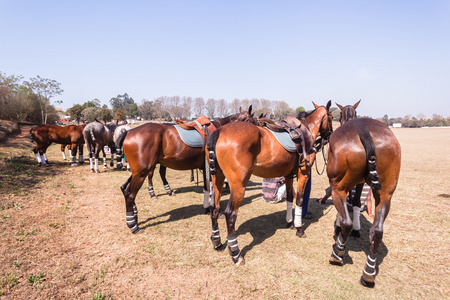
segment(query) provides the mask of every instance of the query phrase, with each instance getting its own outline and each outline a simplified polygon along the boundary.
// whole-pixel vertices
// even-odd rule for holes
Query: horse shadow
[[[237,230],[238,235],[250,233],[253,239],[251,243],[243,247],[241,251],[243,256],[250,251],[256,246],[262,244],[265,240],[271,238],[279,229],[286,229],[286,223],[285,219],[286,213],[285,210],[253,218],[241,224]],[[349,236],[346,243],[347,249],[347,253],[344,257],[344,264],[353,264],[353,260],[351,256],[351,252],[358,252],[362,251],[368,256],[370,245],[369,236],[369,231],[372,224],[362,213],[360,221],[361,225],[361,238],[356,238]],[[307,229],[311,224],[316,222],[323,216],[333,211],[330,207],[333,203],[319,204],[311,197],[308,210],[312,213],[312,219],[304,219],[304,223],[303,227],[307,235]],[[377,256],[377,268],[381,264],[388,253],[388,249],[382,240],[378,249]],[[329,230],[325,230],[326,234],[334,234],[334,223],[330,225]],[[330,255],[332,246],[330,243]]]
[[[368,220],[365,215],[361,213],[360,220],[361,227],[360,232],[361,237],[356,238],[349,235],[346,244],[347,253],[344,257],[344,264],[353,264],[353,260],[349,254],[349,252],[363,252],[367,255],[369,255],[370,244],[369,235],[369,231],[373,221]],[[306,233],[308,227],[313,223],[318,222],[319,219],[327,214],[332,213],[337,216],[337,211],[332,208],[333,202],[329,200],[323,204],[317,202],[321,199],[311,198],[309,204],[308,209],[312,214],[311,219],[303,219],[304,223],[303,227]],[[381,264],[388,253],[388,249],[382,240],[377,251],[377,265],[381,265]],[[334,234],[335,222],[330,225],[328,232],[332,233],[335,240],[338,237]],[[351,216],[352,218],[352,214],[350,211]]]
[[[199,201],[199,204],[195,204],[179,208],[177,208],[162,214],[156,216],[150,217],[145,220],[138,223],[141,227],[143,229],[161,224],[179,221],[192,218],[201,215],[206,215],[203,206]],[[244,198],[242,202],[241,206],[249,204],[256,198],[260,198],[260,195],[253,195]],[[220,211],[222,212],[225,210],[228,200],[229,199],[225,199],[220,201]],[[170,217],[166,220],[155,222],[151,222],[159,218],[167,217],[168,216]],[[199,200],[203,201],[200,197]]]

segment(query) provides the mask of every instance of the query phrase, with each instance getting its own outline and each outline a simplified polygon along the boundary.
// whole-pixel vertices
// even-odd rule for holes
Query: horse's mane
[[[297,119],[300,119],[308,117],[311,113],[315,111],[316,110],[314,110],[310,112],[304,111],[299,112],[297,116]]]

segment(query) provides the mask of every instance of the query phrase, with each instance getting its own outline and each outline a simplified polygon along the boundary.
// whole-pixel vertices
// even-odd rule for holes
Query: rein
[[[324,139],[320,138],[320,146],[318,151],[322,151],[324,161],[324,165],[322,170],[320,173],[318,169],[317,159],[316,157],[315,163],[316,167],[316,171],[319,176],[321,176],[324,172],[327,165],[327,161],[328,161],[325,155],[324,146]]]

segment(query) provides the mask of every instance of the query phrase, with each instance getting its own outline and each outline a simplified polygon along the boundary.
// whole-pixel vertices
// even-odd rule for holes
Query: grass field
[[[140,227],[144,229],[144,234],[132,235],[126,225],[124,199],[119,187],[131,175],[125,171],[109,170],[99,174],[90,173],[88,165],[73,167],[62,160],[58,144],[51,146],[48,151],[51,167],[38,168],[29,138],[20,136],[0,144],[0,298],[11,299],[305,299],[360,299],[448,299],[450,294],[450,157],[450,129],[431,128],[417,129],[395,128],[394,132],[402,147],[402,167],[398,187],[392,201],[391,211],[385,223],[383,242],[379,250],[379,272],[374,289],[363,288],[359,283],[368,250],[368,231],[372,220],[362,212],[362,235],[360,239],[349,238],[344,266],[340,267],[328,264],[332,244],[336,211],[330,200],[323,206],[315,201],[322,197],[327,186],[326,175],[318,176],[314,169],[310,208],[314,218],[305,221],[306,239],[297,238],[294,231],[285,228],[285,204],[266,204],[261,198],[261,178],[252,177],[237,222],[240,247],[246,259],[246,265],[238,267],[233,264],[227,251],[215,252],[210,241],[211,221],[202,208],[202,187],[189,185],[189,171],[168,170],[168,179],[177,196],[166,196],[159,176],[155,176],[154,187],[159,199],[150,199],[145,182],[137,198]],[[223,241],[226,236],[225,220],[219,222]],[[323,159],[319,158],[319,168],[323,167]],[[224,195],[223,205],[230,195]]]

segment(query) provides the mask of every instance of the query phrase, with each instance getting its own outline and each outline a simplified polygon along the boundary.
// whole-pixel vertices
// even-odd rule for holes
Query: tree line
[[[204,115],[211,119],[222,118],[237,113],[241,107],[246,110],[251,105],[256,116],[263,115],[274,120],[281,120],[290,115],[295,115],[299,112],[305,111],[305,107],[299,106],[295,109],[291,108],[285,101],[273,101],[265,99],[235,99],[230,102],[221,99],[181,96],[162,96],[152,101],[143,99],[138,105],[130,95],[126,93],[109,99],[110,109],[107,104],[102,105],[99,99],[88,100],[82,104],[75,104],[65,112],[70,115],[72,120],[77,120],[81,122],[90,122],[96,119],[108,122],[112,120],[125,120],[129,118],[140,118],[144,120],[153,120],[157,119],[169,122],[175,119],[189,120]],[[8,76],[0,71],[0,119],[47,124],[55,124],[59,117],[55,108],[50,102],[52,98],[63,93],[59,83],[54,80],[37,77],[24,80],[23,76]],[[403,127],[421,127],[450,126],[450,117],[445,118],[436,114],[431,118],[425,118],[425,115],[421,114],[416,117],[408,115],[403,118],[390,118],[386,115],[379,120],[390,126],[394,123],[401,123]],[[334,121],[339,121],[340,111],[337,107],[330,108]],[[61,104],[62,100],[55,102]]]

